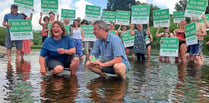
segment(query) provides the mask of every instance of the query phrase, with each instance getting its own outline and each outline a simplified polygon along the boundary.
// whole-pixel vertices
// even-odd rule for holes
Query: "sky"
[[[107,5],[107,0],[58,0],[59,2],[59,15],[61,12],[61,8],[66,9],[71,9],[76,10],[76,17],[81,17],[82,20],[85,16],[85,6],[86,4],[91,5],[99,6],[103,9],[105,9]],[[155,5],[163,9],[169,8],[171,13],[176,10],[174,8],[176,3],[180,1],[178,0],[169,0],[169,3],[168,0],[135,0],[137,1],[150,3]],[[40,19],[41,4],[41,0],[34,0],[34,10],[35,10],[33,14],[33,19],[32,21],[33,29],[37,30],[41,30],[41,26],[38,23],[39,17]],[[10,11],[10,7],[14,2],[14,0],[0,0],[0,26],[2,26],[2,22],[5,14],[9,13]],[[28,15],[30,14],[25,14]]]

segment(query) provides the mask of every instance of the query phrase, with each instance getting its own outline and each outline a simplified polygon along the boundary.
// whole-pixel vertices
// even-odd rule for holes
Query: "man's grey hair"
[[[199,20],[198,16],[192,16],[191,19],[191,21],[198,22],[199,22]]]
[[[97,24],[99,28],[99,29],[104,28],[105,28],[105,31],[108,32],[109,31],[107,23],[106,23],[102,20],[97,20],[93,22],[92,25],[93,25]]]

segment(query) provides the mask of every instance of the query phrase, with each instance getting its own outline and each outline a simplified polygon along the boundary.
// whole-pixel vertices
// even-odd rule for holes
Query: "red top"
[[[181,39],[185,40],[185,32],[176,32],[176,36],[177,38],[181,38]]]
[[[42,27],[42,36],[47,36],[47,32],[44,31],[45,27],[45,22]]]

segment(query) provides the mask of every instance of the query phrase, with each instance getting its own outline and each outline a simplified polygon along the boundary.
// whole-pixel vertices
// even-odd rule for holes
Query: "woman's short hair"
[[[54,25],[54,24],[58,24],[61,28],[63,32],[61,35],[62,37],[67,35],[67,32],[63,24],[64,23],[58,22],[60,21],[55,21],[52,25],[50,30],[50,34],[53,38],[54,36],[54,35],[52,31],[52,29]]]

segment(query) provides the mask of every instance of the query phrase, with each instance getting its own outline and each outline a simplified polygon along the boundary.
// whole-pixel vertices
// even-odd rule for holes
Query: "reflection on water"
[[[41,97],[46,98],[42,100],[42,103],[56,102],[63,103],[75,103],[75,99],[77,98],[79,85],[78,86],[78,81],[76,76],[71,76],[68,78],[60,76],[52,76],[54,77],[50,77],[46,79],[46,78],[41,82],[41,86],[42,92],[40,93]]]
[[[15,103],[19,102],[24,103],[88,103],[170,103],[209,103],[209,70],[207,65],[199,66],[201,65],[195,65],[192,63],[174,63],[172,58],[170,63],[158,63],[158,57],[154,56],[150,58],[143,62],[131,61],[130,63],[132,68],[127,74],[127,80],[120,80],[119,78],[112,76],[106,78],[102,78],[95,74],[84,68],[81,62],[76,76],[70,76],[69,71],[64,73],[65,76],[51,76],[44,77],[39,73],[40,67],[38,62],[38,58],[39,52],[32,52],[31,54],[25,56],[25,60],[17,61],[14,60],[15,56],[10,64],[7,62],[6,57],[0,60],[0,72],[1,76],[0,81],[0,88],[1,86],[0,93],[1,97],[0,99],[0,103],[9,102]]]
[[[26,80],[30,77],[29,76],[31,67],[30,64],[30,62],[22,60],[20,63],[20,61],[16,61],[15,63],[16,68],[16,72],[14,72],[13,68],[10,62],[8,62],[7,67],[6,77],[8,81],[5,85],[3,85],[6,90],[6,94],[4,99],[15,103],[18,102],[24,102],[26,103],[33,102],[33,97],[31,96],[32,90],[32,86],[30,82]]]
[[[125,96],[127,81],[120,80],[119,78],[115,77],[108,78],[106,79],[99,77],[94,79],[87,85],[87,89],[91,91],[88,97],[89,98],[91,98],[93,102],[100,103],[110,103],[112,102],[123,103],[124,100],[123,99]]]

